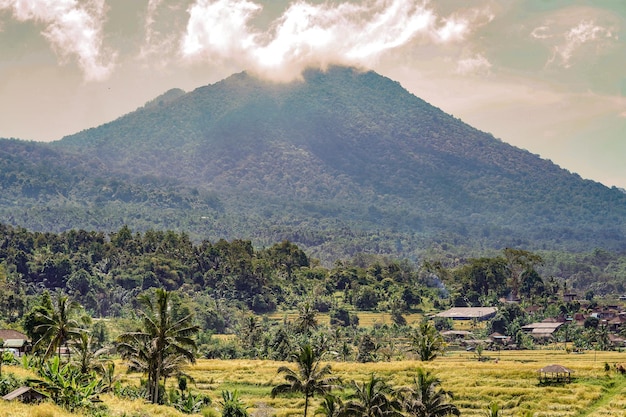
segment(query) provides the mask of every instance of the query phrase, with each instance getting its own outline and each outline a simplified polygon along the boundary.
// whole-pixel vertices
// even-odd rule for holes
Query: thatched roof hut
[[[574,371],[561,365],[556,364],[552,364],[544,367],[538,370],[540,382],[570,382],[571,378],[571,375]]]

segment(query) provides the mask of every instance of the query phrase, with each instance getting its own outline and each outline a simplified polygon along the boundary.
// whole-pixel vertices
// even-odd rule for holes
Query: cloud
[[[463,40],[472,29],[471,19],[456,15],[440,17],[426,3],[408,0],[369,0],[358,3],[348,2],[313,4],[302,0],[294,2],[273,22],[268,30],[262,31],[254,28],[250,22],[262,11],[262,6],[250,0],[197,0],[188,10],[189,20],[181,44],[181,53],[189,62],[234,62],[258,73],[277,79],[294,79],[308,66],[326,67],[331,64],[369,66],[376,62],[386,52],[413,42],[426,42],[439,44]]]
[[[532,30],[531,34],[531,38],[532,37],[536,39],[547,39],[552,37],[554,36],[549,33],[549,27],[547,26],[539,26]]]
[[[597,40],[601,38],[610,38],[613,36],[610,30],[601,26],[596,25],[593,21],[583,21],[565,33],[565,42],[563,45],[556,47],[555,54],[560,60],[563,66],[567,68],[571,66],[570,62],[575,51],[583,45]]]
[[[169,2],[165,0],[148,0],[143,25],[144,39],[139,51],[138,61],[146,67],[163,69],[172,63],[172,57],[177,55],[178,47],[180,40],[181,27],[184,27],[187,21],[188,15],[183,4],[179,2]]]
[[[66,60],[74,56],[84,74],[85,79],[98,81],[106,79],[112,71],[114,66],[114,54],[106,54],[103,49],[102,28],[104,20],[105,9],[104,0],[90,0],[80,5],[77,0],[0,0],[0,10],[7,10],[12,12],[14,18],[21,22],[32,21],[45,27],[42,33],[62,60]]]
[[[184,56],[193,56],[204,55],[210,58],[219,58],[242,53],[252,46],[255,35],[249,32],[247,25],[250,20],[262,7],[246,0],[221,0],[215,1],[199,0],[188,9],[190,17],[187,27],[187,33],[183,40],[182,51]]]
[[[532,30],[530,35],[535,39],[543,41],[549,40],[556,43],[551,45],[552,51],[552,55],[547,65],[554,63],[565,68],[570,68],[575,55],[586,45],[594,45],[599,48],[601,48],[606,45],[607,41],[617,41],[618,37],[611,28],[599,25],[592,20],[582,20],[575,25],[560,31],[558,31],[544,25],[537,27]]]
[[[457,68],[457,73],[464,75],[469,74],[474,74],[478,73],[483,74],[488,73],[492,65],[484,55],[478,53],[470,57],[462,59],[458,61]]]
[[[153,39],[156,35],[154,27],[155,21],[155,15],[159,6],[160,6],[163,0],[149,0],[148,3],[144,25],[145,36],[144,43],[141,50],[140,55],[143,56],[150,55],[154,53],[153,43]]]

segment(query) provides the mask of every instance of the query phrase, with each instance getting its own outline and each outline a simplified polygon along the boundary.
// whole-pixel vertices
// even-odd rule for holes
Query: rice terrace
[[[0,0],[0,417],[626,417],[626,1],[579,0]]]
[[[428,363],[407,360],[375,363],[331,362],[333,372],[344,380],[366,381],[373,372],[395,386],[410,385],[417,368],[422,367],[434,373],[441,381],[442,387],[454,394],[454,401],[463,416],[485,416],[491,404],[498,403],[501,416],[623,416],[626,409],[626,377],[617,372],[614,365],[624,360],[626,354],[619,352],[590,352],[575,354],[559,350],[501,351],[493,354],[498,360],[479,362],[471,353],[455,351]],[[270,398],[270,390],[282,379],[275,371],[285,363],[265,360],[201,360],[184,370],[194,379],[194,388],[216,399],[222,390],[237,390],[242,401],[250,407],[248,411],[254,416],[289,416],[302,415],[303,399],[299,396]],[[108,406],[112,415],[132,417],[157,416],[181,416],[185,415],[169,407],[150,405],[141,400],[121,400],[112,395],[104,395],[102,399]],[[33,406],[0,402],[0,414],[14,417],[88,415],[80,413],[70,413],[49,403]],[[539,384],[538,370],[545,364],[554,362],[562,364],[575,372],[570,383],[556,384]],[[217,410],[204,409],[202,415],[220,415]],[[123,376],[124,382],[137,383],[137,377]],[[4,372],[23,372],[18,368],[7,366]],[[316,397],[312,410],[317,409],[321,399]]]

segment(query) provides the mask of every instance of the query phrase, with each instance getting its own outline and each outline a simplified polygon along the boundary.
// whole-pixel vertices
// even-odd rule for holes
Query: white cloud
[[[179,2],[168,2],[165,0],[148,0],[143,25],[144,39],[139,51],[138,60],[145,67],[153,69],[157,68],[162,70],[168,67],[172,62],[172,57],[176,56],[179,47],[180,37],[180,27],[184,25],[188,17],[184,5]]]
[[[144,43],[141,49],[140,56],[146,56],[154,54],[156,50],[154,47],[153,39],[156,35],[154,27],[155,21],[155,16],[157,9],[163,1],[161,0],[149,0],[147,8],[145,21],[144,24],[144,29],[145,35]]]
[[[190,17],[188,22],[186,35],[183,40],[182,51],[184,56],[207,55],[211,58],[225,57],[234,54],[238,54],[249,49],[254,42],[255,35],[250,32],[247,26],[250,20],[262,7],[246,0],[199,0],[189,8]]]
[[[549,27],[547,26],[539,26],[532,30],[531,34],[531,38],[532,37],[536,39],[547,39],[553,37],[551,36],[554,36],[549,33]]]
[[[464,75],[467,74],[474,74],[478,73],[483,74],[488,73],[492,66],[492,65],[484,55],[478,53],[470,57],[462,59],[458,61],[457,68],[457,73]]]
[[[556,48],[555,53],[560,59],[563,66],[567,68],[571,65],[570,61],[576,50],[586,43],[598,40],[600,38],[610,38],[612,35],[609,29],[596,25],[591,21],[582,21],[576,26],[570,29],[565,35],[565,43],[562,45]]]
[[[600,49],[606,45],[607,41],[616,41],[618,38],[611,28],[599,25],[592,20],[582,20],[575,25],[563,30],[552,29],[548,26],[539,26],[532,30],[531,37],[544,41],[548,40],[557,44],[551,44],[552,52],[552,56],[547,64],[555,63],[565,68],[570,68],[575,57],[585,45],[593,45]]]
[[[197,0],[189,9],[189,21],[181,45],[181,54],[190,61],[231,61],[275,79],[291,79],[298,76],[305,67],[312,66],[324,67],[331,64],[371,66],[387,51],[415,42],[443,43],[463,40],[472,29],[472,20],[458,16],[440,17],[425,2],[410,0],[370,0],[357,3],[349,2],[312,4],[302,0],[292,3],[272,25],[269,30],[262,32],[252,27],[251,20],[261,11],[262,6],[249,0]]]
[[[104,54],[102,43],[102,28],[104,20],[105,8],[104,0],[91,0],[80,5],[77,0],[0,0],[0,10],[7,10],[12,12],[14,18],[21,22],[32,21],[45,27],[42,34],[50,43],[61,59],[65,60],[73,56],[77,61],[87,80],[102,80],[108,77],[114,66],[114,54]]]

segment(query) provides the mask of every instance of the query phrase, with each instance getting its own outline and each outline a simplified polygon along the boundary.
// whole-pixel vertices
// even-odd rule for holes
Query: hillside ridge
[[[282,85],[262,80],[243,72],[187,93],[172,89],[135,111],[103,125],[85,130],[46,146],[58,154],[54,162],[37,159],[39,164],[69,165],[63,159],[80,161],[81,172],[92,184],[112,178],[140,189],[145,183],[152,187],[143,200],[149,207],[152,194],[169,193],[171,213],[166,221],[140,204],[131,207],[99,195],[95,186],[81,193],[83,201],[71,203],[81,210],[97,199],[101,208],[129,213],[119,220],[139,230],[163,227],[189,231],[196,238],[249,238],[262,245],[277,239],[288,239],[313,249],[313,254],[372,252],[414,257],[418,251],[438,241],[493,249],[511,246],[584,250],[596,247],[626,250],[626,194],[582,178],[534,154],[508,144],[474,128],[408,92],[399,83],[374,72],[334,66],[327,71],[307,70],[301,80]],[[39,219],[37,227],[59,229],[84,226],[79,214],[74,225]],[[5,206],[0,213],[2,222],[11,210]],[[29,219],[12,214],[12,222]],[[42,217],[47,218],[44,211],[33,208]],[[175,201],[188,202],[178,208]],[[44,197],[36,203],[49,204]]]

